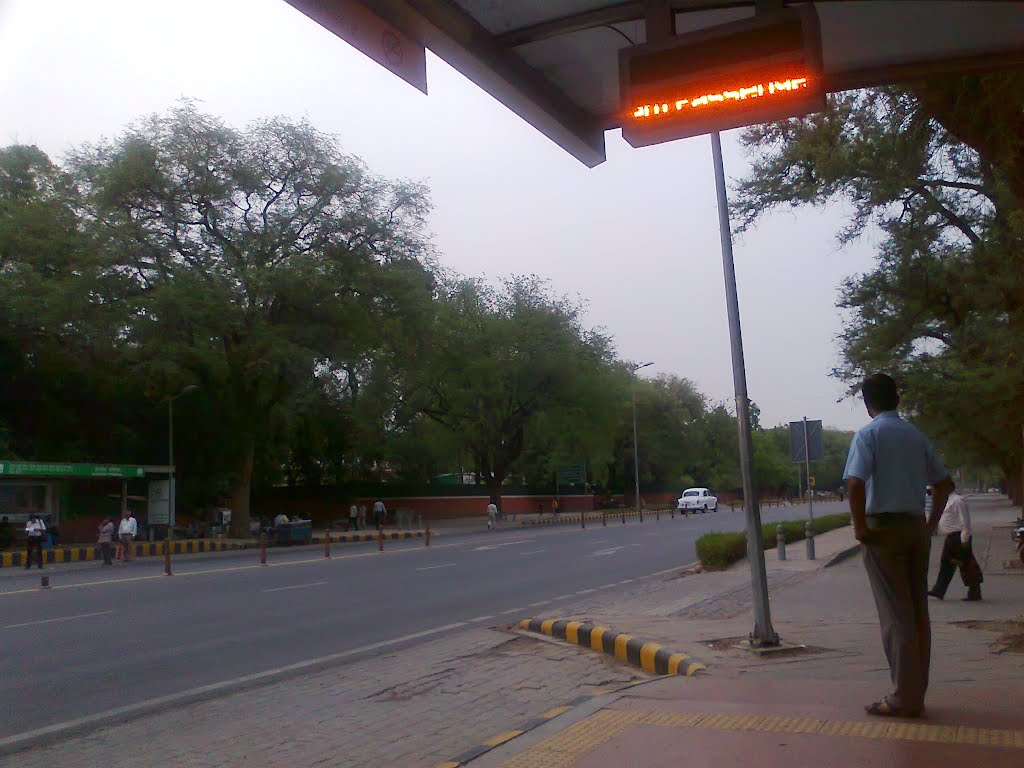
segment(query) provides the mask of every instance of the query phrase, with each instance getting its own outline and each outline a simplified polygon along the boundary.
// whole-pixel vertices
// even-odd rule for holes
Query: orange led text
[[[713,108],[721,104],[742,102],[748,100],[794,92],[808,88],[808,78],[803,77],[783,80],[774,80],[716,93],[703,94],[672,101],[638,106],[632,114],[635,119],[642,119],[672,114],[691,109]]]

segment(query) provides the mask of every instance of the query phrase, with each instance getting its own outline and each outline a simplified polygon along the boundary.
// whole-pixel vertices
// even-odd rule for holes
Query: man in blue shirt
[[[869,714],[883,716],[920,717],[928,684],[931,639],[927,600],[930,541],[953,483],[926,436],[898,416],[899,393],[894,380],[884,374],[868,375],[862,385],[863,398],[872,421],[857,432],[852,440],[844,475],[846,480],[855,538],[862,543],[863,559],[879,615],[883,645],[890,669],[894,692],[864,708]],[[926,485],[932,485],[932,506],[926,521],[925,514]]]

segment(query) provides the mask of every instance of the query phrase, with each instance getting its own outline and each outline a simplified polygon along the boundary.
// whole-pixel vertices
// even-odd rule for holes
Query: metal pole
[[[814,488],[811,484],[810,478],[809,449],[808,430],[806,417],[803,417],[803,422],[805,449],[805,463],[808,481],[808,520],[805,526],[806,556],[808,560],[815,560],[815,546],[813,534],[813,508]]]
[[[742,478],[748,534],[747,543],[751,574],[755,622],[751,643],[758,645],[778,645],[778,637],[771,624],[761,522],[753,476],[752,455],[752,437],[735,272],[720,133],[714,131],[711,136],[717,196],[724,278],[731,345],[731,351],[738,426]]]
[[[631,380],[632,409],[633,423],[634,451],[635,487],[635,499],[636,509],[638,516],[641,514],[640,501],[640,486],[638,456],[638,447],[635,388],[636,372],[634,368]]]
[[[173,404],[175,398],[171,398],[168,402],[169,408],[169,430],[168,434],[169,444],[169,467],[168,510],[167,555],[167,569],[170,570],[170,552],[172,548],[174,523],[175,521],[175,483],[174,460],[173,437]]]

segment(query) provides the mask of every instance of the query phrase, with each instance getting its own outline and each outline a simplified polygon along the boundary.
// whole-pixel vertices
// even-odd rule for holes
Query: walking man
[[[862,545],[863,559],[879,617],[883,647],[889,664],[893,692],[864,708],[870,715],[918,718],[923,712],[929,672],[931,639],[927,599],[930,539],[952,488],[952,481],[925,435],[898,416],[899,393],[894,381],[885,374],[868,375],[861,386],[864,401],[872,421],[854,434],[844,474],[855,536]],[[932,485],[932,508],[925,519],[925,485]]]
[[[945,536],[937,579],[929,595],[943,600],[958,565],[960,569],[961,578],[968,590],[965,601],[980,601],[983,576],[980,567],[973,554],[971,524],[968,506],[965,501],[959,494],[951,492],[938,524],[938,531]]]
[[[36,553],[38,567],[42,570],[43,564],[43,559],[42,550],[43,540],[46,533],[46,526],[38,514],[32,513],[25,526],[26,536],[26,562],[25,569],[31,569],[33,549]]]
[[[492,498],[486,509],[488,519],[487,528],[489,530],[493,529],[496,525],[498,513],[498,509]]]
[[[119,525],[118,534],[123,550],[123,559],[122,563],[126,565],[134,560],[134,540],[138,532],[137,522],[128,509],[125,509],[122,514],[122,519]]]
[[[358,513],[358,506],[354,503],[349,507],[349,530],[359,530]]]
[[[114,527],[111,516],[107,516],[99,527],[98,540],[103,559],[103,565],[108,566],[113,565],[112,560],[111,553],[114,530]]]
[[[380,498],[374,503],[373,508],[374,523],[376,527],[380,527],[386,523],[386,508],[384,503]]]

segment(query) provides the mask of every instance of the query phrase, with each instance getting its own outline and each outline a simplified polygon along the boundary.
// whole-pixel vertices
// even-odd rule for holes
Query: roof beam
[[[564,92],[527,64],[509,47],[501,42],[477,21],[451,0],[375,0],[373,7],[375,13],[432,51],[586,165],[593,167],[605,160],[604,133],[602,122],[568,98]]]

